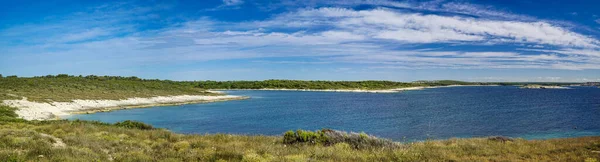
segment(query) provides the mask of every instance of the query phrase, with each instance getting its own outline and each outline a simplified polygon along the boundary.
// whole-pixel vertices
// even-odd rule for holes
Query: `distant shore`
[[[46,120],[61,119],[59,117],[74,114],[83,114],[109,111],[122,109],[135,108],[141,108],[159,106],[179,105],[188,104],[212,102],[247,99],[250,97],[229,95],[217,96],[187,95],[181,95],[177,96],[163,96],[147,98],[132,98],[121,100],[74,100],[71,102],[54,102],[44,103],[28,101],[26,97],[20,100],[5,100],[2,102],[6,105],[18,108],[16,112],[20,117],[26,120]]]
[[[211,92],[215,92],[229,90],[251,90],[272,91],[302,91],[323,92],[346,92],[367,93],[398,93],[403,91],[418,90],[426,89],[431,88],[439,88],[452,87],[473,86],[500,86],[498,85],[449,85],[445,86],[428,86],[408,87],[402,88],[386,89],[378,90],[356,89],[291,89],[279,88],[281,89],[273,88],[251,89],[212,89]]]
[[[569,87],[557,86],[552,86],[536,85],[524,85],[526,86],[522,86],[519,88],[526,89],[570,89]]]

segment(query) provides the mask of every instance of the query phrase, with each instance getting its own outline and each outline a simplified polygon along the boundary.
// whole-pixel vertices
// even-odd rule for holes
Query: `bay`
[[[187,134],[226,133],[250,135],[281,135],[284,131],[297,129],[314,130],[325,128],[356,132],[362,132],[397,141],[409,141],[431,139],[445,139],[455,137],[480,137],[497,135],[530,139],[544,139],[600,135],[600,89],[593,87],[572,87],[572,89],[522,89],[512,86],[470,86],[468,87],[456,87],[436,88],[395,93],[310,92],[290,91],[225,91],[229,94],[248,96],[252,99],[245,100],[209,103],[121,110],[101,113],[72,115],[66,118],[71,119],[94,120],[112,123],[125,120],[135,120],[144,122],[160,128],[165,128],[174,132]]]

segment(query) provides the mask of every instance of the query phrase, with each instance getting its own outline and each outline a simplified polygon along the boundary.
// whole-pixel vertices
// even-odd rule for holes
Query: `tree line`
[[[409,87],[422,86],[435,86],[458,85],[481,85],[487,83],[479,83],[456,81],[449,80],[431,81],[402,82],[386,81],[314,81],[291,80],[267,80],[263,81],[198,81],[198,88],[209,89],[262,89],[266,88],[281,89],[388,89]]]

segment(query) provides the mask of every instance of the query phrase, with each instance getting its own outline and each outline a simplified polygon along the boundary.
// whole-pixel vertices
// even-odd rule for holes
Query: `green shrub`
[[[72,77],[67,74],[59,74],[55,77],[60,78],[65,78]]]
[[[346,143],[352,146],[357,149],[377,147],[380,148],[388,147],[389,148],[393,148],[399,145],[390,140],[377,138],[378,137],[371,136],[365,133],[347,133],[345,132],[327,129],[316,131],[315,132],[301,130],[293,131],[287,131],[284,135],[283,142],[287,144],[303,143],[314,144],[320,144],[328,146],[337,144],[338,143]]]
[[[292,131],[289,131],[284,134],[284,143],[292,144],[295,143],[302,143],[321,144],[327,144],[328,140],[324,133],[321,131],[317,131],[313,132],[311,131],[297,130],[296,132]]]
[[[152,126],[141,122],[136,121],[126,120],[127,121],[119,122],[115,123],[114,125],[119,127],[132,128],[144,130],[150,130],[155,129]]]
[[[0,104],[0,121],[5,122],[25,122],[25,120],[18,118],[18,115],[14,112],[18,109],[15,108]]]
[[[288,131],[284,133],[284,137],[283,142],[285,143],[292,144],[290,143],[294,143],[298,140],[297,139],[295,132],[291,130]]]
[[[0,118],[17,118],[18,116],[15,112],[16,108],[11,107],[3,105],[0,105]]]

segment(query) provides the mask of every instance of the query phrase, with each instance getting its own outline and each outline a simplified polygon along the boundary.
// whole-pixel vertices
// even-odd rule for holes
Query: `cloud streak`
[[[223,5],[228,6],[233,6],[240,5],[244,3],[244,1],[240,0],[223,0]]]

